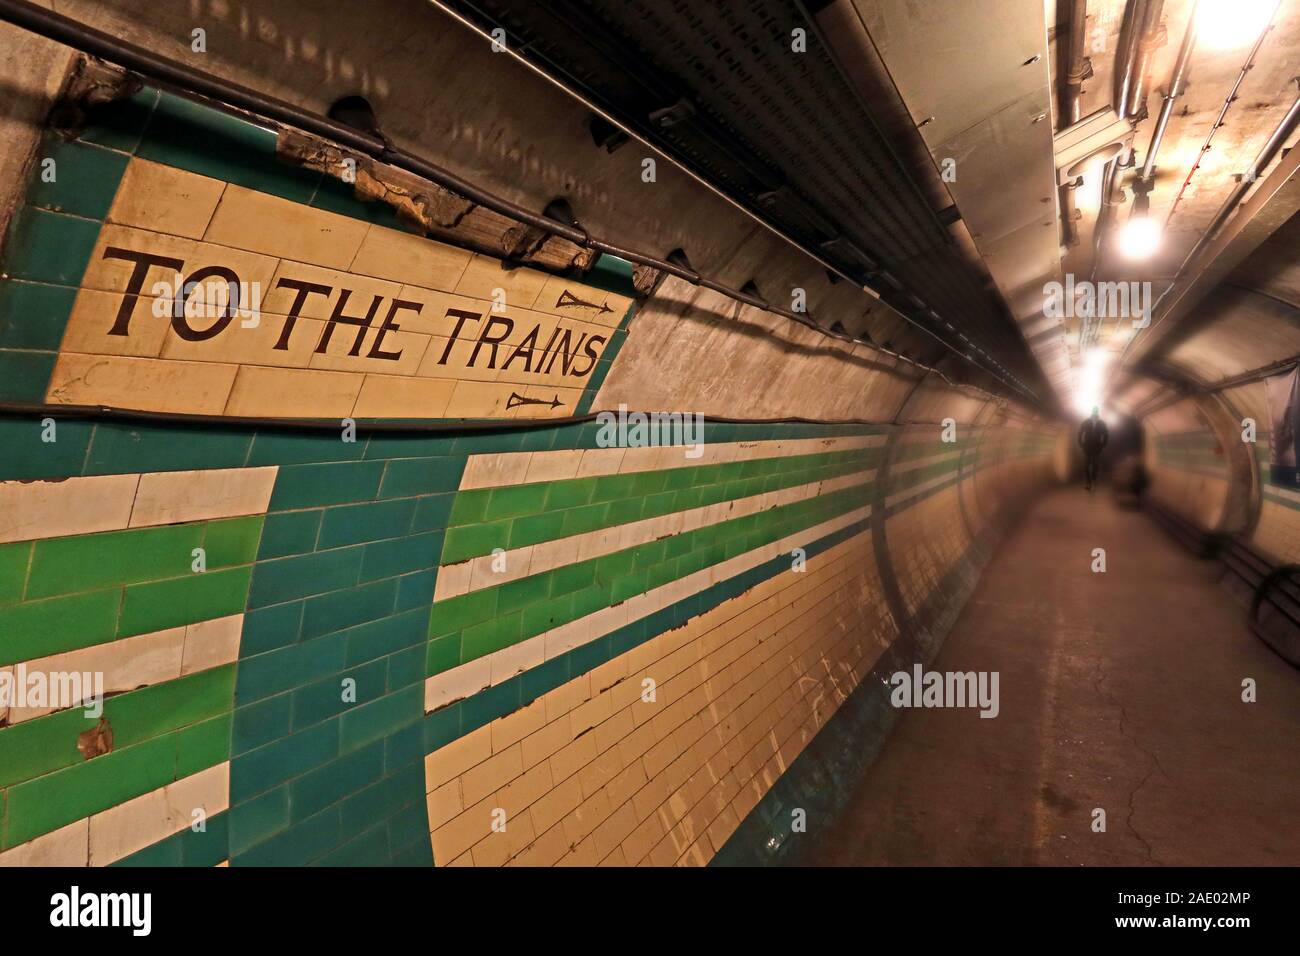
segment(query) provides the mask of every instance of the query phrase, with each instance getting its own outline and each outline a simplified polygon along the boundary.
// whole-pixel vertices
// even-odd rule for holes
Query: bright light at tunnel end
[[[1111,354],[1103,348],[1091,348],[1084,354],[1082,366],[1073,397],[1073,405],[1076,412],[1085,417],[1091,415],[1093,408],[1102,406],[1102,390],[1105,373],[1110,361]]]

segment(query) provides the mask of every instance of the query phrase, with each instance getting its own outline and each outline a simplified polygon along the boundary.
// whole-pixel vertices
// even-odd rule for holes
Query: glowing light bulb
[[[1132,216],[1121,229],[1118,238],[1118,247],[1125,258],[1132,260],[1143,260],[1149,258],[1160,246],[1162,239],[1162,228],[1148,216]]]
[[[1200,0],[1197,9],[1197,44],[1210,49],[1226,50],[1244,47],[1254,42],[1270,21],[1280,0]]]

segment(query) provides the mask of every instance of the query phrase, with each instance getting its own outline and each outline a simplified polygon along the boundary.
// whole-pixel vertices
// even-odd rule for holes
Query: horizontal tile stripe
[[[573,479],[459,493],[453,505],[442,564],[453,564],[493,552],[494,548],[519,547],[717,503],[856,472],[877,465],[879,453],[858,451],[786,458],[766,458],[734,463],[623,474],[591,479]]]
[[[193,810],[202,809],[208,820],[229,808],[229,761],[224,761],[211,767],[170,783],[110,808],[80,819],[13,848],[0,853],[0,867],[51,866],[105,866],[188,828],[194,823]]]
[[[666,537],[692,531],[795,502],[869,483],[876,475],[875,469],[807,483],[764,493],[622,524],[615,529],[603,529],[509,550],[502,555],[486,555],[455,565],[440,567],[435,591],[435,603],[449,598],[546,572],[571,563],[600,557]],[[505,570],[497,573],[492,566],[502,562]]]
[[[542,633],[511,647],[428,678],[425,684],[425,711],[429,712],[512,678],[522,672],[600,638],[636,620],[652,614],[722,581],[740,574],[809,542],[865,520],[870,514],[870,506],[864,506],[701,570],[668,584],[637,595],[614,607],[606,608],[560,627]]]
[[[60,481],[0,482],[0,543],[45,539],[259,514],[266,512],[278,469],[277,465],[262,467],[73,477]]]
[[[849,511],[868,498],[864,484],[726,521],[511,582],[456,597],[436,605],[430,619],[430,636],[450,635],[460,630],[460,664],[581,617],[739,554]]]
[[[114,751],[87,761],[77,747],[79,735],[94,728],[98,722],[79,709],[64,710],[0,729],[0,787],[13,787],[68,768],[90,765],[231,710],[236,667],[230,663],[148,687],[113,696],[104,701],[104,718],[112,729]]]
[[[105,810],[191,774],[229,759],[231,715],[227,713],[129,747],[123,748],[10,787],[8,791],[4,825],[3,849],[8,849],[82,818]],[[35,725],[34,721],[13,730]]]
[[[770,441],[705,442],[698,459],[686,459],[682,445],[576,449],[557,451],[515,452],[470,456],[461,485],[462,491],[535,482],[594,477],[670,469],[678,467],[718,465],[766,458],[787,457],[838,451],[848,451],[882,447],[887,439],[883,433],[859,436],[778,439]]]
[[[236,661],[243,621],[243,613],[132,637],[48,657],[22,662],[27,674],[102,674],[103,694],[118,694],[154,685]],[[9,707],[8,722],[12,726],[62,709],[77,707],[82,700],[63,702],[60,707],[32,708]],[[93,695],[95,687],[84,687],[83,700]],[[15,674],[17,665],[10,665],[2,670]]]

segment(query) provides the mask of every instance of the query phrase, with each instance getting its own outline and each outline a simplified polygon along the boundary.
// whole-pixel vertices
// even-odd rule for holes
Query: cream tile
[[[350,264],[349,272],[418,286],[428,290],[452,291],[462,276],[473,253],[418,236],[383,227],[371,225]]]
[[[89,821],[84,818],[0,853],[0,867],[83,867],[89,864]]]
[[[130,527],[138,527],[259,514],[266,513],[279,466],[262,467],[149,473],[140,476],[133,509],[130,516]]]
[[[558,276],[548,276],[532,307],[536,310],[567,318],[577,318],[609,328],[618,328],[632,300],[627,297],[572,281]]]
[[[186,675],[236,661],[241,638],[244,615],[241,613],[187,625],[185,629],[184,650],[181,674]]]
[[[348,269],[371,226],[357,220],[231,184],[227,188],[204,235],[204,241],[334,269]]]
[[[127,528],[140,475],[135,474],[67,478],[57,481],[0,481],[0,543],[67,536]]]
[[[173,361],[66,353],[58,358],[45,399],[49,404],[100,405],[134,410],[199,414],[221,414],[235,379],[236,366],[223,364]]]
[[[488,657],[483,657],[451,669],[427,679],[425,685],[425,712],[427,713],[471,695],[489,686],[491,682],[491,665]]]
[[[94,675],[102,675],[104,694],[111,694],[124,692],[174,679],[180,676],[185,632],[185,627],[177,627],[84,648],[27,662],[25,667],[29,673],[80,675],[78,682],[81,692],[81,700],[59,700],[59,707],[27,708],[11,707],[9,717],[14,724],[67,707],[75,707],[95,694]],[[91,674],[89,682],[83,678]]]
[[[162,165],[135,157],[131,160],[124,173],[107,220],[111,223],[137,227],[195,239],[202,238],[227,183],[174,167]]]
[[[202,809],[208,819],[229,807],[229,761],[217,765],[89,817],[90,865],[101,866],[112,863],[192,825],[195,810]]]
[[[279,369],[243,366],[239,370],[224,411],[229,416],[269,417],[340,418],[349,417],[356,403],[363,377],[357,374],[313,370]]]
[[[153,314],[154,299],[145,294],[135,299],[128,326],[128,335],[110,335],[123,302],[123,294],[82,289],[77,294],[59,351],[144,357],[158,357],[171,327],[170,319]]]
[[[452,291],[492,302],[494,290],[501,289],[505,291],[507,315],[513,310],[532,308],[549,276],[526,267],[507,268],[502,261],[480,254],[475,254]]]
[[[444,417],[456,385],[455,381],[448,379],[428,379],[381,374],[366,374],[353,411],[353,416],[359,418],[412,418],[423,419]]]

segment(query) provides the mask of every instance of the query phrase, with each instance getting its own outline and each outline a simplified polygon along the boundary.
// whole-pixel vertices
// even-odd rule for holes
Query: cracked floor
[[[1000,672],[1000,716],[982,720],[975,709],[905,710],[879,758],[829,838],[820,842],[815,862],[836,865],[917,864],[958,865],[1298,865],[1300,855],[1300,675],[1251,634],[1244,610],[1218,585],[1219,565],[1192,557],[1145,514],[1118,509],[1107,493],[1065,487],[1038,500],[999,550],[930,670]],[[1106,574],[1091,573],[1093,548],[1106,549]],[[1245,677],[1257,685],[1257,703],[1241,701]],[[1095,809],[1105,810],[1105,832],[1093,832]]]

